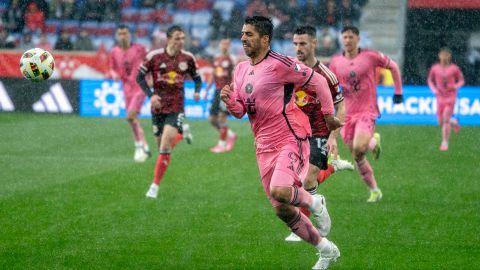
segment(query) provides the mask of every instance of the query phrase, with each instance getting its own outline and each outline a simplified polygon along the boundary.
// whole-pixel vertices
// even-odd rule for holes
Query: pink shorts
[[[282,204],[271,197],[270,190],[272,186],[276,186],[287,187],[295,185],[300,187],[306,177],[308,170],[310,149],[308,141],[302,141],[300,146],[295,142],[287,144],[277,151],[269,152],[257,153],[257,162],[259,167],[263,189],[274,208]]]
[[[136,85],[133,86],[129,84],[123,84],[124,90],[125,103],[125,107],[127,112],[135,112],[139,113],[140,112],[144,102],[145,98],[145,93]]]
[[[366,134],[373,136],[375,128],[375,119],[370,115],[357,115],[359,116],[347,117],[345,119],[345,124],[341,131],[341,135],[345,144],[349,146],[353,146],[353,140],[357,134],[361,133]]]
[[[442,122],[442,120],[445,121],[449,121],[454,111],[455,101],[455,99],[438,99],[437,97],[437,118],[440,125]]]

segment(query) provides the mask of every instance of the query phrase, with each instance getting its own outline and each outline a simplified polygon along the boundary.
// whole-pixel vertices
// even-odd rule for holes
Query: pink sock
[[[146,143],[143,130],[138,120],[132,120],[134,121],[130,121],[131,128],[134,135],[134,138],[136,142],[141,142]]]
[[[450,133],[451,129],[451,127],[450,123],[447,122],[442,125],[442,141],[444,142],[448,142],[449,140]]]
[[[363,160],[359,161],[355,161],[358,169],[364,182],[371,188],[369,189],[375,189],[377,188],[377,184],[373,174],[373,170],[370,165],[367,159],[365,157]]]
[[[309,218],[308,218],[297,209],[296,208],[297,213],[295,216],[287,225],[291,230],[293,232],[305,241],[315,246],[319,244],[321,240],[321,237],[316,228],[314,227]]]
[[[376,139],[373,137],[372,137],[369,142],[369,143],[368,147],[371,152],[375,147],[377,143]]]
[[[300,188],[296,186],[292,186],[291,189],[291,195],[290,204],[296,206],[296,207],[309,208],[313,202],[313,198],[311,194],[309,193],[304,189],[300,187]]]

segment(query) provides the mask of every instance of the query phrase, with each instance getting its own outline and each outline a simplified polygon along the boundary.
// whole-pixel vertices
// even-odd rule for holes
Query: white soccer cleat
[[[188,144],[192,144],[193,142],[193,135],[190,129],[190,128],[189,124],[183,124],[182,127],[183,132],[183,136],[186,141]]]
[[[338,248],[334,243],[329,241],[329,246],[319,251],[318,256],[319,254],[319,258],[317,262],[312,268],[312,269],[317,270],[323,270],[328,269],[329,266],[331,262],[335,262],[340,256],[340,252]],[[322,241],[326,240],[328,241],[325,237]]]
[[[146,192],[146,197],[149,198],[151,198],[156,199],[158,195],[159,186],[157,184],[153,183],[152,183],[147,193]]]
[[[324,196],[317,194],[312,196],[316,199],[314,201],[314,205],[310,210],[312,213],[316,222],[316,226],[318,231],[322,237],[326,237],[330,231],[331,229],[331,219],[328,212],[326,205],[326,201],[324,197]]]
[[[292,232],[290,235],[285,238],[285,241],[292,242],[299,242],[303,240],[299,237],[299,236]]]
[[[143,148],[144,147],[136,147],[136,149],[134,155],[134,161],[137,162],[145,162],[149,157],[148,153],[145,152]]]
[[[331,161],[331,165],[332,165],[335,171],[336,172],[346,170],[350,170],[350,171],[354,170],[354,165],[350,162],[346,160],[336,159],[335,161],[335,159]]]

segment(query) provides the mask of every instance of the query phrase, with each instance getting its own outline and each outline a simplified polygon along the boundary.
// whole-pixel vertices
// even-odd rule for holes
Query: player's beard
[[[245,54],[249,57],[252,58],[258,55],[260,47],[260,42],[257,43],[246,41],[244,43],[243,41],[243,46]]]
[[[302,61],[302,62],[306,60],[307,59],[307,55],[303,53],[297,53],[296,55],[298,60]]]

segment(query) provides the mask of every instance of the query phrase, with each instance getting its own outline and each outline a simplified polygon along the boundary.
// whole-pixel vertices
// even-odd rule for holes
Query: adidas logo
[[[247,75],[254,75],[254,71],[253,70]]]
[[[14,111],[15,109],[15,108],[12,101],[9,96],[2,82],[0,82],[0,111]]]
[[[73,109],[60,83],[56,83],[50,87],[49,92],[44,93],[39,100],[32,105],[33,111],[38,112],[53,112],[72,113]]]

